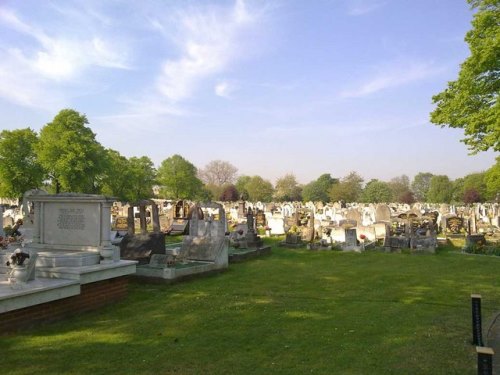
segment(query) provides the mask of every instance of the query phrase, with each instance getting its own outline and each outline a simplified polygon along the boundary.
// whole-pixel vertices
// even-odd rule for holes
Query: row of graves
[[[280,245],[291,248],[308,246],[312,250],[338,248],[348,251],[362,251],[378,245],[389,251],[399,251],[405,248],[415,252],[427,252],[434,253],[439,241],[445,241],[449,238],[465,238],[466,244],[489,241],[498,242],[500,237],[500,211],[498,203],[477,205],[466,207],[460,207],[444,204],[438,205],[417,203],[412,206],[405,204],[343,204],[339,202],[326,204],[309,202],[304,204],[300,202],[274,203],[266,204],[240,201],[236,203],[226,203],[225,207],[231,222],[239,228],[244,217],[242,213],[248,208],[253,210],[256,214],[257,227],[267,235],[285,235],[285,241]]]

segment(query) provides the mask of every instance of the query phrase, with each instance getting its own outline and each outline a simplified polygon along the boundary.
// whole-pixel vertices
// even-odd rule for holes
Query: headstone
[[[375,220],[378,222],[390,222],[391,216],[391,211],[389,207],[385,204],[380,204],[376,206],[375,215]]]
[[[345,243],[347,248],[352,248],[357,246],[357,232],[355,228],[351,228],[353,229],[346,229],[345,232]]]

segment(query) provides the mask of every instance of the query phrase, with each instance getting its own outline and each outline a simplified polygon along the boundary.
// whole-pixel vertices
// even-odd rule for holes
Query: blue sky
[[[133,1],[73,1],[0,1],[0,111],[3,129],[31,128],[38,131],[63,108],[72,108],[86,115],[100,143],[127,156],[149,156],[157,166],[167,157],[178,153],[200,168],[217,159],[229,161],[238,168],[240,174],[261,176],[273,182],[287,173],[294,173],[300,183],[307,183],[325,172],[340,178],[355,170],[368,181],[373,178],[387,180],[406,173],[411,178],[418,172],[444,173],[452,179],[492,167],[496,155],[492,152],[471,156],[462,142],[462,130],[437,127],[429,123],[432,96],[443,90],[447,82],[456,78],[460,63],[470,54],[463,35],[470,29],[472,13],[465,0],[329,0]]]

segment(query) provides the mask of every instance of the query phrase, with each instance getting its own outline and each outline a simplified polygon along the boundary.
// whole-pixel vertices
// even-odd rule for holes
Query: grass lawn
[[[272,256],[233,265],[223,274],[172,285],[131,284],[129,298],[112,306],[30,331],[0,338],[0,367],[5,374],[303,374],[476,374],[476,356],[471,341],[470,293],[480,293],[483,298],[483,319],[487,320],[500,306],[500,281],[498,277],[500,258],[458,255],[446,250],[434,255],[388,254],[377,252],[358,254],[329,251],[315,252],[274,248]]]

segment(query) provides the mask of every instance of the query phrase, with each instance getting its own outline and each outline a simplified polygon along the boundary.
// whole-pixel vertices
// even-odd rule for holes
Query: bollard
[[[493,371],[493,358],[494,352],[492,348],[486,347],[476,346],[477,358],[477,375],[492,375]]]
[[[471,294],[472,314],[472,327],[473,335],[472,344],[481,347],[483,346],[482,330],[481,315],[481,295],[477,294]]]

